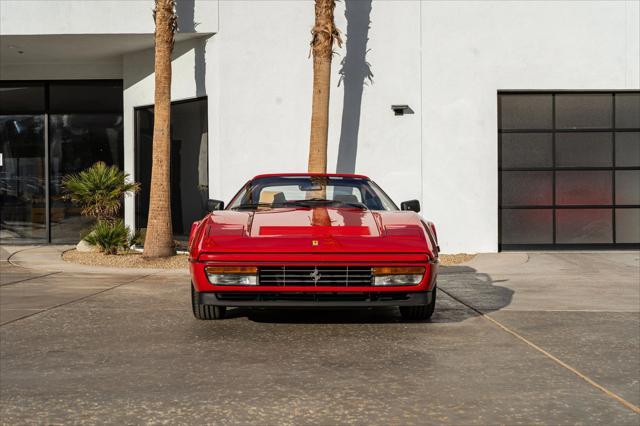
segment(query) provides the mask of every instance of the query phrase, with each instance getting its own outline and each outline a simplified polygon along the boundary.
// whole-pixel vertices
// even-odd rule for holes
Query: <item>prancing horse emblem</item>
[[[308,275],[314,280],[314,285],[318,285],[317,284],[321,278],[321,275],[318,270],[317,267],[315,267],[313,272]]]
[[[319,241],[317,240],[312,240],[312,246],[317,246],[319,245]]]

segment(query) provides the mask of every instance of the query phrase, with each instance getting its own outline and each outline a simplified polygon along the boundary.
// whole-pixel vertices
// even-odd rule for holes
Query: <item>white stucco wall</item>
[[[512,89],[635,89],[639,88],[638,1],[566,2],[463,2],[372,1],[367,58],[374,80],[363,88],[356,171],[373,177],[397,202],[414,197],[423,202],[423,215],[437,223],[444,252],[481,252],[498,250],[497,91]],[[312,23],[311,4],[288,2],[286,9],[272,2],[221,2],[220,7],[220,33],[213,38],[218,50],[219,94],[209,108],[218,123],[213,135],[212,195],[227,200],[245,179],[255,173],[304,170],[306,163],[311,97],[311,61],[307,59],[309,30]],[[333,71],[329,152],[329,170],[336,170],[343,109],[344,85],[338,86],[340,63],[346,52],[345,46],[336,49]],[[409,104],[416,114],[396,118],[389,108],[393,104]],[[336,6],[336,24],[344,31],[346,26],[344,1]],[[287,26],[273,26],[272,22],[287,22]],[[247,34],[260,35],[246,40]]]
[[[502,90],[636,89],[640,88],[639,1],[567,2],[503,2],[393,1],[373,0],[369,11],[366,1],[347,0],[336,5],[336,22],[350,44],[334,50],[329,137],[329,171],[348,171],[354,164],[341,139],[358,140],[355,172],[371,176],[398,202],[413,198],[421,199],[424,216],[436,223],[444,252],[481,252],[498,250],[497,91]],[[208,95],[209,118],[209,180],[211,197],[228,201],[246,179],[258,173],[300,171],[306,170],[311,100],[312,68],[308,44],[313,18],[312,1],[196,1],[193,21],[203,22],[194,29],[207,34],[199,38],[177,42],[174,54],[172,100]],[[104,33],[95,45],[112,33],[152,33],[152,21],[137,19],[151,10],[152,0],[42,1],[40,10],[34,2],[0,0],[0,34],[63,34]],[[87,59],[75,73],[73,59],[59,61],[49,69],[39,64],[0,64],[0,78],[108,78],[96,76],[111,75],[124,80],[125,168],[133,174],[134,108],[153,103],[153,53],[151,48],[132,50],[146,35],[129,35],[122,45],[128,49],[119,56],[107,48],[98,59],[107,61],[102,69]],[[345,99],[345,82],[340,80],[343,59],[349,54],[348,45],[357,62],[346,67],[364,82],[358,116],[359,91],[350,87]],[[391,110],[391,104],[408,104],[415,113],[397,118]],[[126,201],[126,223],[133,224],[133,201]],[[349,27],[345,14],[346,6],[361,15],[350,18]],[[359,74],[364,61],[372,79]],[[362,14],[368,14],[370,22],[368,31]],[[360,118],[358,132],[353,132],[356,117]],[[68,15],[82,16],[87,19],[70,19]]]
[[[438,226],[443,249],[448,252],[473,251],[496,251],[498,242],[497,91],[515,89],[535,90],[570,89],[638,89],[640,85],[639,9],[637,1],[569,2],[497,2],[426,2],[422,4],[423,154],[424,179],[433,183],[424,187],[423,198],[426,212]]]
[[[234,1],[220,3],[221,31],[211,41],[217,44],[219,83],[217,145],[219,161],[215,167],[214,194],[228,200],[246,179],[258,173],[306,171],[311,107],[312,61],[309,57],[310,28],[313,22],[312,4],[308,2],[289,2],[286,7],[275,7],[273,2]],[[356,172],[368,174],[377,181],[398,201],[410,198],[421,198],[420,139],[420,38],[419,3],[414,1],[393,2],[375,2],[371,10],[368,51],[366,59],[374,76],[363,89],[356,167]],[[344,84],[340,84],[341,61],[345,56],[346,48],[335,48],[336,55],[333,62],[329,139],[329,171],[336,171],[343,109]],[[396,117],[391,109],[391,104],[409,104],[416,114]],[[345,3],[341,1],[336,8],[336,24],[345,32]],[[287,22],[287,26],[273,27],[271,22]],[[247,42],[246,34],[258,35]]]
[[[131,175],[135,175],[135,125],[134,108],[154,104],[154,53],[152,48],[141,51],[124,55],[122,71],[124,90],[123,94],[125,171]],[[172,88],[171,95],[172,101],[188,99],[206,95],[206,64],[196,55],[202,53],[206,58],[213,55],[207,52],[208,36],[175,43],[172,62]],[[135,221],[135,201],[130,197],[125,200],[125,221],[128,226],[134,227]],[[209,116],[213,115],[209,104]],[[210,146],[212,142],[210,137]]]
[[[150,19],[154,5],[154,0],[0,0],[0,35],[60,34],[138,34],[154,32],[154,21]],[[194,32],[192,23],[197,23],[195,32],[216,32],[218,27],[218,0],[179,0],[177,4],[180,25],[183,31]]]

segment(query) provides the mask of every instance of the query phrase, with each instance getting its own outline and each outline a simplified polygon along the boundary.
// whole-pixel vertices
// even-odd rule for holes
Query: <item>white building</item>
[[[444,252],[487,252],[520,247],[625,247],[640,243],[640,9],[639,1],[542,1],[502,2],[344,0],[336,5],[336,21],[347,43],[336,49],[332,79],[329,156],[329,171],[369,174],[396,202],[416,198],[421,201],[424,215],[436,223]],[[4,156],[0,168],[3,242],[76,242],[83,224],[76,209],[59,199],[59,178],[101,159],[118,164],[143,183],[148,179],[151,106],[153,102],[153,0],[0,0],[0,144]],[[228,201],[247,179],[258,173],[305,171],[308,148],[313,64],[308,56],[314,5],[311,1],[176,0],[180,26],[173,58],[173,168],[175,233],[187,233],[190,221],[202,215],[206,197]],[[130,226],[144,226],[146,196],[126,200],[125,219]],[[408,105],[407,114],[395,115],[391,105]]]

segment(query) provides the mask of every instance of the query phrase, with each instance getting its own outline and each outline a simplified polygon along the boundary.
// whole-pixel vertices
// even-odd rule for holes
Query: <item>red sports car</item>
[[[400,208],[367,176],[347,174],[279,174],[256,176],[243,186],[225,209],[223,201],[208,200],[209,215],[192,225],[189,242],[193,313],[198,320],[224,319],[227,307],[318,307],[341,308],[399,306],[403,318],[409,320],[423,320],[431,317],[435,307],[439,249],[434,224],[419,217],[420,206],[417,200],[403,202]]]

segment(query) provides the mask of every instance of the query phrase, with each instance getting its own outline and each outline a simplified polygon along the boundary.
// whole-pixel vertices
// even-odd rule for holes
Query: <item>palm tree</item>
[[[312,30],[312,37],[311,46],[313,57],[313,93],[311,127],[308,171],[314,173],[327,173],[327,148],[331,66],[334,42],[341,46],[342,42],[339,32],[334,23],[335,0],[315,0],[315,24]]]
[[[170,117],[171,73],[171,57],[177,23],[174,0],[155,0],[154,18],[155,22],[155,89],[152,170],[148,221],[143,256],[147,258],[166,257],[175,254],[172,232],[172,225],[170,205]]]

